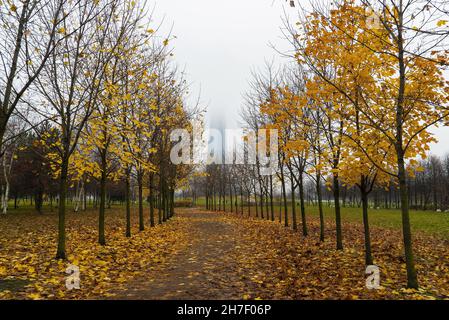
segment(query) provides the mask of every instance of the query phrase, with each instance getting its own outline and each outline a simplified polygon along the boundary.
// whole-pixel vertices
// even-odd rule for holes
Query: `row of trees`
[[[136,186],[139,216],[139,230],[145,229],[144,201],[148,200],[150,211],[149,225],[154,226],[157,211],[159,223],[168,220],[173,213],[174,193],[189,172],[189,168],[173,165],[169,160],[171,144],[169,134],[170,128],[188,127],[188,121],[198,113],[196,108],[187,109],[185,102],[187,87],[186,82],[171,60],[172,52],[169,45],[170,35],[161,38],[158,28],[150,28],[154,23],[146,3],[132,0],[51,0],[43,1],[25,0],[0,3],[2,49],[0,53],[2,61],[0,96],[0,146],[3,171],[2,206],[5,213],[13,182],[20,184],[14,186],[14,197],[32,192],[36,207],[40,211],[44,198],[57,200],[59,221],[57,258],[66,258],[66,209],[68,197],[73,199],[75,210],[85,207],[89,198],[95,198],[99,210],[98,243],[106,244],[105,222],[108,188],[110,195],[115,192],[113,188],[121,187],[126,207],[126,236],[131,237],[131,208],[132,186]],[[22,186],[26,181],[34,181],[26,187]]]
[[[382,197],[385,207],[396,205],[402,212],[402,228],[408,287],[418,288],[418,279],[415,267],[409,215],[410,206],[425,209],[431,205],[438,210],[444,209],[447,204],[445,176],[442,161],[435,157],[426,160],[430,143],[437,141],[428,129],[433,126],[445,125],[449,114],[448,104],[449,90],[444,74],[448,61],[447,3],[414,0],[397,1],[341,0],[312,6],[311,11],[300,10],[299,22],[292,23],[286,18],[283,30],[292,47],[292,62],[278,70],[270,65],[262,72],[255,72],[242,114],[246,127],[256,132],[260,129],[277,130],[279,134],[278,169],[274,176],[262,176],[259,160],[255,165],[210,165],[207,169],[207,208],[220,209],[226,204],[226,195],[231,196],[231,210],[239,209],[236,204],[250,203],[255,206],[256,216],[274,220],[274,199],[279,186],[286,227],[291,216],[294,230],[298,228],[295,203],[299,202],[302,234],[308,236],[305,202],[312,189],[319,208],[321,225],[320,240],[324,240],[323,197],[327,188],[332,194],[336,228],[336,249],[343,250],[343,233],[341,225],[341,206],[349,191],[353,194],[357,190],[358,195],[351,199],[360,199],[363,215],[366,265],[373,264],[371,249],[369,222],[370,194],[374,193],[374,202],[377,208]]]

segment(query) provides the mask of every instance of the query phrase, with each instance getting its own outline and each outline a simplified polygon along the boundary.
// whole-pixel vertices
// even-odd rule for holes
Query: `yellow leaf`
[[[32,293],[28,295],[28,299],[29,298],[33,300],[40,300],[42,298],[40,294],[38,293]]]

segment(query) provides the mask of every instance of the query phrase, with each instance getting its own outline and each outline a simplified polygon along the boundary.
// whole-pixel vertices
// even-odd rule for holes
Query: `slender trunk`
[[[153,227],[155,226],[154,215],[154,194],[153,190],[154,184],[154,177],[153,173],[150,173],[149,182],[149,197],[150,215],[150,226]]]
[[[143,172],[141,171],[139,172],[138,173],[137,179],[138,187],[138,201],[139,219],[139,231],[144,231],[144,222],[143,203]]]
[[[130,171],[128,167],[126,174],[125,185],[125,192],[126,212],[126,237],[131,237],[131,211],[130,186]]]
[[[159,187],[158,204],[158,224],[162,224],[163,223],[162,218],[162,209],[163,211],[162,204],[162,191],[161,182],[159,182]]]
[[[289,224],[288,219],[288,209],[287,198],[286,189],[285,178],[284,173],[282,167],[281,170],[281,180],[282,192],[284,208],[284,223],[285,227],[288,227]]]
[[[405,167],[403,155],[402,154],[398,157],[399,167],[399,181],[400,197],[402,218],[403,236],[404,250],[406,263],[407,277],[407,288],[418,288],[418,284],[417,273],[415,267],[413,249],[411,231],[409,212],[407,188]]]
[[[86,182],[87,181],[83,180],[83,185],[82,183],[83,189],[83,199],[82,210],[85,211],[87,210],[87,197]]]
[[[170,217],[170,208],[169,204],[170,198],[169,199],[170,195],[168,188],[168,186],[165,182],[164,195],[165,202],[164,205],[164,209],[165,221],[168,221]]]
[[[279,217],[278,217],[279,219],[279,223],[282,223],[282,212],[283,208],[282,203],[282,192],[281,190],[281,195],[278,199],[279,203],[278,204],[279,213],[278,211]]]
[[[248,190],[247,195],[247,199],[248,213],[248,217],[251,217],[251,210],[250,197],[250,193]]]
[[[233,198],[232,187],[230,184],[230,191],[229,189],[230,193],[230,208],[231,212],[235,211],[233,209]]]
[[[308,234],[307,224],[306,219],[305,204],[304,199],[304,195],[303,176],[303,172],[300,172],[299,179],[299,185],[300,203],[301,215],[302,223],[302,227],[303,235],[305,238]]]
[[[266,215],[266,219],[267,221],[270,220],[270,216],[269,203],[268,184],[267,187],[265,194],[265,199]]]
[[[340,189],[338,175],[334,174],[333,177],[333,184],[334,188],[333,189],[335,209],[336,225],[336,240],[337,250],[343,250],[342,232],[341,219],[340,198]]]
[[[106,174],[107,176],[106,169],[107,171],[106,164],[106,158],[107,157],[103,156],[102,157],[101,164],[102,162],[100,185],[100,196],[99,219],[99,236],[98,240],[99,244],[104,245],[106,244],[105,237],[105,221],[104,223],[105,217],[106,194]]]
[[[219,188],[218,191],[218,211],[221,211],[222,209],[222,203],[221,192],[221,188]]]
[[[9,196],[10,185],[9,178],[12,164],[14,157],[14,152],[11,152],[10,167],[8,170],[7,166],[7,157],[5,153],[3,156],[3,169],[4,173],[5,187],[4,194],[2,194],[2,213],[7,215]]]
[[[365,244],[365,263],[367,266],[373,264],[373,260],[372,256],[371,247],[370,233],[368,215],[368,193],[366,190],[366,186],[364,186],[364,182],[362,182],[361,187],[361,197],[362,201],[363,219],[364,228]],[[362,180],[364,179],[362,176]]]
[[[324,217],[322,201],[321,181],[321,175],[319,172],[316,177],[317,183],[316,182],[316,187],[318,202],[319,211],[320,223],[320,241],[323,242],[324,242],[325,236],[324,234],[325,230],[324,221]]]
[[[260,197],[260,215],[261,219],[264,219],[264,211],[263,207],[264,205],[262,183],[260,178],[259,180]]]
[[[77,183],[75,198],[74,210],[75,212],[79,212],[80,207],[82,207],[83,191],[82,186],[82,182],[80,179]]]
[[[224,183],[223,190],[223,210],[225,213],[227,209],[226,208],[226,190],[225,185]]]
[[[292,176],[291,178],[291,198],[292,214],[292,218],[293,230],[297,231],[297,225],[296,212],[296,208],[295,191],[294,180]]]
[[[68,157],[63,159],[61,165],[61,169],[59,185],[59,196],[58,217],[59,221],[58,222],[58,245],[56,257],[58,259],[66,259],[66,239],[65,226],[66,204],[66,199],[68,184],[67,180],[68,178]]]
[[[256,187],[255,183],[254,182],[253,188],[255,204],[255,217],[258,218],[259,216],[259,212],[258,203]]]
[[[398,24],[397,32],[398,32],[397,40],[398,48],[399,80],[398,96],[396,110],[396,147],[398,170],[398,175],[400,195],[401,210],[402,214],[403,238],[406,264],[407,274],[407,287],[418,289],[418,281],[415,267],[411,231],[409,214],[407,185],[406,176],[403,142],[403,130],[404,106],[406,83],[406,63],[404,55],[403,22],[403,5],[401,0],[399,7],[397,20]]]
[[[175,191],[172,187],[170,190],[170,217],[173,217],[174,215],[174,197]]]
[[[166,195],[165,182],[161,182],[161,198],[162,222],[166,222]]]
[[[241,215],[243,216],[244,209],[243,196],[243,189],[244,188],[240,187],[240,194],[241,210]]]
[[[5,186],[5,190],[3,198],[3,209],[2,213],[5,214],[7,214],[8,206],[9,197],[9,193],[10,187],[9,180],[6,179]]]
[[[274,207],[273,200],[273,186],[272,175],[270,175],[270,201],[271,217],[271,221],[275,221]]]

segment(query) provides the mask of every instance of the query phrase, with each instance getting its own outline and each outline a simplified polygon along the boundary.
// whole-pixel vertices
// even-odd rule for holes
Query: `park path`
[[[237,267],[234,256],[239,236],[236,225],[228,222],[222,214],[200,211],[196,209],[183,210],[178,214],[189,219],[192,225],[188,243],[186,249],[174,256],[168,263],[158,270],[150,271],[148,278],[136,280],[128,284],[126,291],[117,293],[114,299],[165,299],[169,300],[194,299],[242,299],[242,289],[246,286],[235,271]]]

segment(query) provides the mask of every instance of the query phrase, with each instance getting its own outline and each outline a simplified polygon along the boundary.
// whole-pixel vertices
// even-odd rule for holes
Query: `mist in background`
[[[282,21],[285,12],[294,20],[298,8],[291,8],[287,2],[282,0],[155,0],[155,23],[160,22],[163,16],[162,34],[171,32],[176,38],[171,44],[174,48],[174,57],[180,68],[186,69],[186,78],[191,84],[191,98],[193,104],[200,93],[201,104],[207,107],[206,121],[208,126],[218,129],[241,127],[240,111],[243,101],[242,95],[248,88],[251,70],[263,68],[266,61],[287,62],[287,58],[281,58],[271,45],[281,52],[287,52],[290,48],[281,31]],[[432,144],[431,154],[443,155],[449,152],[449,128],[440,128],[431,130],[436,133],[439,143]]]

